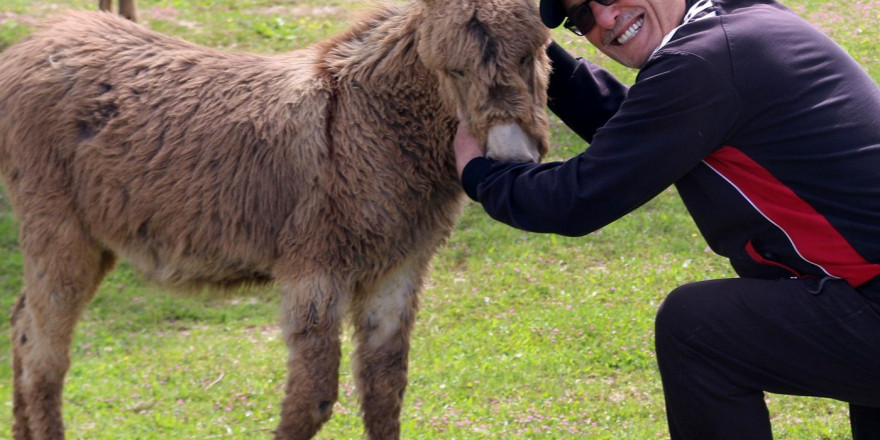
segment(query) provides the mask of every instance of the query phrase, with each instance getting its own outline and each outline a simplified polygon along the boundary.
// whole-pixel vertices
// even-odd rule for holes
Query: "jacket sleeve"
[[[722,145],[734,125],[741,108],[736,90],[723,74],[697,56],[686,54],[670,54],[652,62],[642,70],[617,113],[595,132],[591,145],[582,153],[566,161],[538,164],[502,163],[479,157],[468,163],[463,172],[462,183],[468,196],[481,203],[491,217],[523,230],[578,236],[594,231],[644,204],[693,169],[703,158]],[[601,116],[593,116],[597,125],[603,121]]]
[[[553,68],[548,85],[548,106],[568,127],[588,142],[592,142],[595,131],[606,123],[617,112],[625,97],[629,88],[620,82],[609,72],[583,58],[575,58],[554,41],[546,50]]]

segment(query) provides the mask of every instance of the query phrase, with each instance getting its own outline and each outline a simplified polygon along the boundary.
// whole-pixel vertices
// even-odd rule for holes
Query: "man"
[[[550,109],[591,145],[582,154],[563,162],[539,164],[498,163],[482,157],[483,151],[462,123],[455,141],[459,171],[465,191],[494,218],[524,230],[572,235],[588,234],[630,212],[674,184],[711,249],[729,259],[740,278],[699,282],[674,289],[657,313],[655,342],[672,439],[770,439],[772,434],[763,392],[829,397],[849,402],[855,439],[880,438],[880,88],[839,46],[774,0],[541,0],[541,17],[551,29],[563,23],[613,59],[640,72],[631,88],[619,83],[609,73],[583,59],[575,59],[554,43],[547,48],[554,67],[548,91]]]

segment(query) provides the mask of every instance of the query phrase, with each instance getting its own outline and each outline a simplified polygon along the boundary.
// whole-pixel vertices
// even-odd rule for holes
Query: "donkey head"
[[[419,30],[418,54],[428,67],[439,75],[441,95],[468,124],[477,140],[487,145],[487,156],[496,160],[537,162],[547,152],[548,130],[546,110],[546,86],[550,69],[544,46],[549,39],[549,32],[541,22],[536,2],[532,0],[422,0],[424,7],[424,19]]]

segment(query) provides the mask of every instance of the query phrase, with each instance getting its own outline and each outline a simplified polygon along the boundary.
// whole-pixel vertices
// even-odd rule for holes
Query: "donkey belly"
[[[100,173],[89,173],[90,179],[76,186],[77,214],[94,239],[129,261],[147,277],[162,284],[181,287],[208,284],[230,285],[246,281],[264,281],[270,279],[272,266],[278,254],[277,239],[286,217],[296,203],[294,194],[267,201],[282,190],[274,179],[266,178],[256,181],[244,179],[241,188],[197,174],[202,179],[172,178],[148,178],[156,171],[152,168],[112,167],[103,166]],[[259,190],[260,186],[274,190]]]

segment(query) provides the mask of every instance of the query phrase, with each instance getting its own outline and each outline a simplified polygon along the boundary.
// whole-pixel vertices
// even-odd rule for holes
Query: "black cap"
[[[553,29],[558,27],[565,19],[567,15],[567,12],[564,7],[561,0],[540,0],[540,13],[542,21],[548,28]]]

